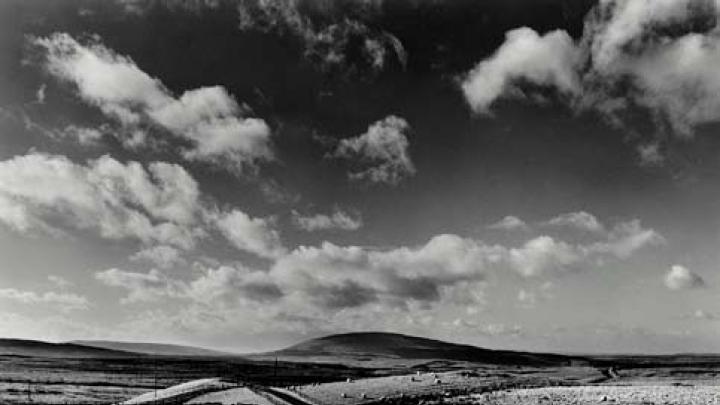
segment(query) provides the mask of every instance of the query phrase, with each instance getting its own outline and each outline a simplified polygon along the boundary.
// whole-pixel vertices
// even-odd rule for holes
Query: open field
[[[320,339],[282,351],[250,356],[163,356],[127,352],[86,350],[79,346],[9,342],[0,356],[0,404],[110,404],[124,402],[136,404],[185,404],[329,405],[394,404],[572,404],[579,405],[600,403],[627,404],[717,404],[720,397],[720,357],[711,355],[645,356],[571,356],[495,351],[404,336],[367,334]]]
[[[602,378],[602,374],[596,369],[587,367],[545,368],[524,368],[502,366],[492,367],[483,366],[458,371],[440,372],[423,372],[406,375],[327,383],[316,385],[303,386],[294,388],[300,394],[319,404],[346,404],[350,405],[377,402],[394,398],[419,398],[449,395],[458,396],[474,392],[480,392],[513,387],[569,385],[585,384]]]
[[[409,367],[401,376],[398,369],[360,369],[302,364],[279,363],[278,377],[274,377],[274,364],[250,364],[217,359],[116,359],[112,360],[3,357],[0,361],[0,403],[21,404],[31,402],[37,404],[109,404],[127,400],[151,392],[155,387],[162,388],[201,378],[219,377],[228,383],[216,392],[198,391],[198,395],[185,397],[183,403],[201,404],[206,403],[255,403],[260,405],[283,404],[276,398],[268,399],[257,387],[279,386],[310,404],[320,405],[345,404],[351,405],[368,404],[470,403],[475,404],[537,404],[542,403],[593,404],[607,397],[607,403],[626,404],[716,404],[720,395],[720,366],[689,366],[624,368],[620,370],[617,377],[608,379],[600,367],[530,367],[499,365],[456,364],[433,362],[437,369],[419,372]]]
[[[349,377],[355,378],[372,375],[370,370],[356,369],[335,365],[279,363],[276,370],[273,362],[255,362],[231,358],[147,357],[100,359],[54,358],[11,356],[0,356],[0,404],[34,403],[47,404],[107,404],[125,400],[152,390],[156,387],[162,388],[197,379],[219,377],[231,382],[240,381],[252,383],[274,385],[302,384],[312,382],[332,381]]]
[[[464,403],[496,405],[537,404],[541,403],[563,405],[571,404],[584,405],[616,404],[637,405],[651,404],[664,405],[720,404],[720,387],[716,386],[593,386],[571,387],[552,387],[496,392],[471,396],[464,398],[458,398],[455,403]]]

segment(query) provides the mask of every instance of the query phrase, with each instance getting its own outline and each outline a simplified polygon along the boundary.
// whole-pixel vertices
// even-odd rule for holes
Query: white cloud
[[[663,244],[666,240],[654,230],[641,227],[639,219],[618,223],[609,231],[597,234],[603,240],[582,244],[573,244],[558,240],[546,235],[539,236],[526,242],[522,247],[509,249],[510,264],[522,275],[528,277],[535,276],[550,272],[558,272],[579,270],[579,267],[586,267],[591,266],[593,262],[601,262],[608,258],[621,259],[627,259],[639,250],[647,247]]]
[[[349,159],[358,158],[360,166],[366,166],[362,170],[351,172],[349,176],[354,180],[364,180],[375,183],[384,183],[395,185],[405,178],[414,175],[416,171],[408,152],[409,142],[406,135],[410,127],[405,119],[392,115],[370,125],[366,133],[352,138],[347,138],[340,141],[333,155],[337,157]]]
[[[87,146],[94,145],[98,143],[103,137],[105,128],[101,128],[79,127],[74,125],[70,125],[63,130],[61,134],[64,137],[70,138],[77,141],[79,144]]]
[[[658,243],[662,239],[655,231],[643,228],[637,220],[619,223],[604,233],[592,234],[596,241],[580,244],[539,236],[518,247],[488,244],[480,240],[448,234],[434,236],[424,244],[384,249],[340,245],[324,242],[317,246],[302,246],[289,250],[282,246],[277,232],[272,229],[272,220],[251,217],[238,210],[211,214],[219,229],[240,249],[272,260],[267,269],[257,270],[238,265],[215,265],[214,269],[196,263],[197,273],[190,279],[178,279],[154,269],[147,272],[131,272],[113,268],[95,274],[96,279],[109,286],[126,291],[122,303],[155,302],[178,303],[178,311],[166,320],[168,328],[198,331],[208,328],[228,328],[228,323],[239,323],[255,331],[307,328],[311,330],[330,325],[337,328],[362,324],[374,325],[371,314],[383,312],[398,326],[439,325],[438,313],[451,308],[473,315],[485,307],[488,273],[514,270],[524,277],[535,277],[594,267],[610,259],[623,260],[644,247]],[[516,296],[521,306],[530,307],[543,300],[552,298],[551,283],[546,282],[535,289],[525,289]],[[162,314],[141,315],[136,321],[140,326]]]
[[[186,91],[176,98],[159,80],[142,71],[130,58],[118,54],[98,43],[83,45],[67,34],[57,33],[47,37],[34,39],[33,43],[44,51],[46,57],[45,66],[50,73],[60,79],[74,84],[83,100],[97,107],[106,115],[121,123],[129,136],[122,139],[128,146],[137,146],[147,143],[145,127],[150,124],[163,129],[168,133],[191,144],[183,150],[183,157],[215,163],[236,171],[246,167],[253,167],[259,162],[273,159],[269,127],[262,119],[244,117],[243,110],[234,98],[222,86],[204,87]]]
[[[137,162],[122,163],[108,156],[88,161],[87,165],[75,164],[63,156],[58,156],[32,153],[0,162],[0,221],[19,231],[53,230],[56,223],[74,228],[95,230],[102,236],[110,239],[135,238],[147,243],[159,242],[187,249],[192,248],[198,235],[202,234],[201,230],[193,227],[200,208],[197,182],[180,166],[156,161],[148,165],[147,170]]]
[[[466,99],[474,111],[481,113],[489,113],[490,106],[499,98],[507,94],[521,81],[527,81],[537,85],[554,87],[569,95],[573,95],[579,90],[579,78],[574,68],[578,62],[579,56],[572,39],[566,32],[559,30],[540,36],[532,29],[524,27],[507,32],[504,44],[490,57],[482,61],[465,77],[462,86]]]
[[[664,278],[664,282],[667,288],[671,290],[682,290],[703,287],[705,284],[704,280],[698,275],[682,265],[673,265]]]
[[[46,304],[52,307],[56,307],[63,311],[83,310],[89,307],[88,299],[83,296],[71,293],[59,293],[51,291],[42,293],[37,293],[33,291],[27,291],[10,288],[4,288],[0,290],[0,299],[14,301],[26,304]]]
[[[303,43],[305,57],[326,71],[334,69],[351,70],[367,70],[378,72],[384,69],[390,61],[395,61],[405,68],[407,61],[407,54],[400,40],[390,32],[373,28],[362,22],[346,15],[343,19],[334,22],[332,10],[314,10],[324,12],[326,18],[314,20],[305,15],[298,0],[242,0],[238,5],[240,30],[258,30],[264,32],[275,32],[281,34],[288,34],[299,39]],[[322,5],[310,3],[309,8]],[[323,5],[332,8],[332,2]]]
[[[42,84],[38,89],[36,92],[36,102],[39,104],[44,104],[46,99],[46,85]]]
[[[303,216],[293,210],[293,221],[299,228],[310,232],[314,231],[338,229],[339,230],[352,231],[360,229],[363,224],[362,219],[359,215],[355,215],[348,213],[336,208],[331,215],[321,214],[317,214],[313,216]]]
[[[286,293],[298,295],[320,307],[339,309],[357,307],[376,302],[391,306],[406,306],[410,302],[430,303],[441,299],[441,291],[444,286],[451,286],[464,281],[479,281],[484,279],[485,271],[502,260],[503,249],[453,235],[440,235],[434,237],[424,245],[416,247],[404,247],[388,250],[375,250],[354,246],[344,247],[325,242],[318,247],[299,247],[277,261],[270,271],[270,275]]]
[[[592,253],[605,254],[610,254],[618,258],[623,259],[628,258],[638,250],[648,246],[660,245],[665,243],[663,236],[653,229],[643,228],[639,220],[635,219],[630,221],[617,223],[607,234],[605,241],[594,243],[588,247],[588,251]]]
[[[605,227],[595,216],[584,211],[576,212],[566,213],[558,216],[546,221],[546,224],[554,226],[566,227],[570,227],[589,232],[598,233],[605,233]]]
[[[533,308],[536,304],[538,299],[536,293],[532,291],[524,289],[520,289],[518,292],[517,299],[522,307],[529,308]]]
[[[145,246],[129,258],[135,261],[149,261],[161,268],[168,268],[183,262],[181,251],[193,250],[198,240],[210,236],[212,230],[218,230],[237,248],[265,258],[274,258],[286,253],[272,219],[251,217],[238,209],[219,211],[209,202],[202,202],[198,184],[181,166],[162,162],[154,162],[144,166],[137,162],[122,163],[108,156],[88,161],[86,165],[77,164],[62,156],[33,153],[0,162],[0,222],[19,232],[42,232],[57,236],[62,235],[64,229],[93,230],[106,239],[133,239],[141,241]]]
[[[717,320],[717,316],[712,313],[710,313],[701,309],[699,309],[695,311],[690,315],[690,318],[698,320],[710,321]]]
[[[183,264],[184,262],[181,251],[171,246],[163,245],[157,245],[159,246],[148,247],[137,252],[130,257],[130,261],[137,261],[141,262],[144,261],[152,263],[156,266],[164,269],[171,268],[179,264]]]
[[[60,289],[66,289],[72,286],[74,284],[63,277],[56,275],[48,275],[47,279],[50,282]]]
[[[185,281],[173,278],[153,268],[148,273],[132,272],[114,268],[94,273],[96,279],[107,286],[120,288],[126,290],[127,294],[120,302],[125,303],[153,302],[168,299],[180,300],[195,304],[214,306],[219,309],[224,306],[236,307],[244,302],[265,302],[269,300],[276,300],[283,295],[278,286],[270,278],[267,272],[253,270],[240,266],[221,266],[215,269],[209,268],[203,268],[201,274],[189,281]]]
[[[264,220],[251,218],[239,212],[234,212],[224,219],[226,232],[236,232],[235,241],[238,248],[274,260],[267,271],[258,271],[235,266],[221,266],[217,269],[206,269],[203,275],[189,283],[173,284],[175,289],[167,290],[168,282],[156,273],[151,278],[162,286],[149,289],[156,298],[158,290],[167,296],[190,298],[193,302],[206,303],[217,300],[226,303],[272,301],[279,309],[301,307],[336,311],[373,305],[389,308],[425,307],[438,303],[472,307],[484,303],[483,286],[488,272],[514,270],[524,277],[534,277],[594,267],[600,262],[610,259],[623,260],[641,248],[655,243],[654,239],[636,236],[655,232],[640,227],[636,220],[616,225],[617,232],[604,235],[602,241],[585,244],[573,244],[546,236],[540,236],[529,240],[520,247],[508,247],[450,234],[437,235],[423,245],[388,249],[375,249],[356,246],[341,246],[328,242],[315,246],[304,246],[288,251],[281,246],[276,234],[271,231]],[[544,283],[538,291],[539,298],[549,298],[552,284]],[[531,293],[526,291],[527,301]]]
[[[551,237],[547,236],[541,236],[526,242],[523,247],[510,249],[509,254],[511,266],[522,275],[527,277],[534,276],[550,271],[559,271],[566,270],[576,265],[584,259],[583,253],[576,247],[562,241],[557,241]]]
[[[272,220],[261,218],[253,218],[239,210],[233,210],[226,213],[217,214],[215,221],[217,226],[226,238],[238,249],[252,253],[265,258],[275,258],[284,254],[286,250],[282,244],[279,234],[273,227]]]
[[[196,302],[207,303],[222,301],[229,301],[246,300],[263,302],[280,299],[283,293],[266,272],[254,270],[239,266],[232,267],[228,266],[222,266],[216,269],[206,269],[203,275],[189,283],[187,296]]]
[[[95,278],[104,284],[109,286],[121,288],[127,290],[128,295],[121,299],[121,303],[125,304],[156,301],[166,297],[181,297],[183,292],[183,284],[169,278],[158,270],[154,269],[147,273],[130,272],[115,268],[112,268],[107,270],[95,273]]]
[[[554,87],[559,93],[568,96],[570,105],[580,110],[592,109],[604,115],[614,124],[626,125],[623,115],[635,108],[644,109],[660,127],[669,126],[677,134],[684,136],[691,134],[696,126],[720,121],[720,73],[714,67],[720,63],[720,32],[717,27],[718,5],[714,0],[602,0],[588,13],[582,38],[574,42],[565,31],[554,31],[541,36],[529,28],[521,28],[507,32],[506,40],[494,55],[480,62],[462,84],[468,103],[477,111],[486,113],[496,99],[511,94],[524,85],[519,80],[538,85]],[[656,164],[662,161],[657,149],[640,149],[646,159]]]
[[[498,222],[492,224],[487,227],[489,229],[505,230],[509,231],[516,230],[529,230],[529,226],[521,219],[515,216],[506,216]]]

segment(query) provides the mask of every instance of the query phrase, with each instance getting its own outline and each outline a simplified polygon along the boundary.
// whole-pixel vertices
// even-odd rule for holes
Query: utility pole
[[[157,383],[157,359],[155,358],[153,358],[153,364],[154,384],[154,399],[156,403],[157,401],[157,392],[158,388]]]

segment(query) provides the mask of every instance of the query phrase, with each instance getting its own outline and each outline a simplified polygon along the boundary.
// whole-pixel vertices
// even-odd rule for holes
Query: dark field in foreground
[[[221,403],[238,403],[236,396],[244,390],[266,392],[274,387],[286,387],[287,393],[305,398],[309,404],[323,405],[450,403],[536,404],[552,397],[552,403],[590,404],[607,394],[619,400],[616,404],[693,403],[694,387],[706,397],[720,386],[720,357],[712,355],[636,356],[573,356],[488,350],[481,348],[395,334],[364,333],[337,335],[308,341],[280,351],[248,356],[162,356],[61,344],[32,341],[5,340],[0,351],[0,404],[110,404],[130,399],[142,394],[194,380],[218,377],[228,387],[248,387],[213,393],[208,398],[222,399]],[[720,403],[720,389],[711,401],[702,403]],[[571,387],[559,391],[550,387]],[[620,390],[621,386],[638,387]],[[658,390],[668,393],[657,396]]]
[[[276,368],[274,362],[253,362],[239,358],[153,357],[148,356],[121,358],[52,358],[13,356],[0,356],[0,404],[11,403],[69,403],[106,404],[130,398],[158,387],[165,387],[200,378],[221,377],[230,381],[237,381],[268,385],[293,385],[344,379],[350,377],[357,378],[373,375],[373,370],[357,369],[337,365],[281,363]]]
[[[416,403],[451,396],[458,398],[490,391],[555,386],[584,386],[598,384],[629,385],[657,385],[670,386],[717,385],[720,381],[720,364],[677,365],[641,364],[636,369],[628,366],[618,369],[616,378],[607,378],[602,367],[541,367],[477,364],[461,362],[434,361],[418,364],[414,367],[372,368],[347,367],[328,364],[288,363],[280,362],[276,368],[274,362],[250,362],[240,359],[145,357],[118,359],[72,359],[1,356],[0,361],[0,403],[73,404],[107,404],[128,399],[152,390],[206,377],[221,377],[227,381],[272,386],[290,386],[324,404],[347,404],[379,402]],[[435,385],[430,374],[436,374],[443,383]],[[415,377],[417,370],[422,370],[422,377]],[[341,393],[348,393],[348,398],[341,398]]]

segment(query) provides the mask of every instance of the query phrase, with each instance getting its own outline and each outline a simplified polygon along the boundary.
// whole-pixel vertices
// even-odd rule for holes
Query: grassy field
[[[276,370],[274,362],[250,362],[245,360],[229,358],[204,358],[148,357],[100,359],[71,359],[13,356],[0,356],[0,404],[14,403],[69,404],[107,404],[128,399],[156,388],[166,387],[201,378],[220,377],[232,382],[239,381],[280,386],[332,381],[348,378],[358,378],[372,376],[374,371],[327,364],[311,364],[279,363]]]
[[[573,356],[495,351],[399,335],[365,333],[317,339],[282,351],[247,357],[235,356],[163,356],[83,348],[71,344],[7,341],[5,354],[0,354],[0,404],[110,404],[134,399],[138,404],[164,397],[173,403],[236,403],[321,405],[402,404],[594,404],[599,401],[617,404],[718,404],[720,396],[720,357],[711,355],[641,356]],[[211,379],[216,386],[208,387],[200,379]],[[185,391],[199,383],[202,389]]]

